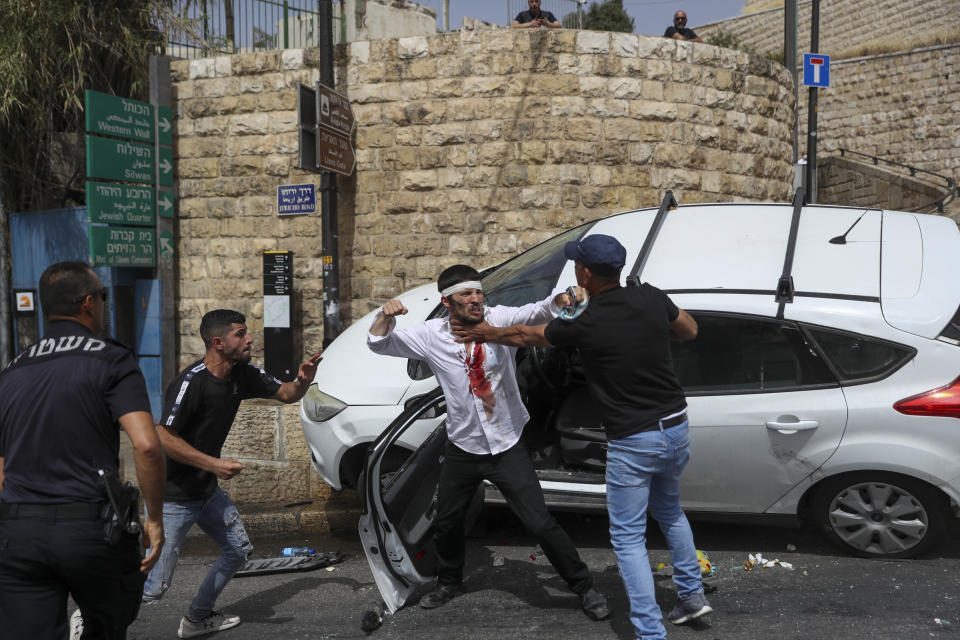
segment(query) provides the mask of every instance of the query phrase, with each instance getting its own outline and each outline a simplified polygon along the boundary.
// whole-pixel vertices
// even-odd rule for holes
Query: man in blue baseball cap
[[[589,306],[570,320],[558,318],[545,325],[497,328],[484,323],[473,325],[450,323],[459,341],[485,341],[514,346],[572,345],[580,348],[589,390],[599,407],[608,443],[606,472],[607,498],[611,538],[630,602],[630,617],[638,637],[654,640],[666,640],[645,544],[647,510],[657,521],[670,547],[679,601],[667,618],[677,625],[713,611],[704,594],[692,531],[679,503],[679,478],[689,459],[690,436],[685,397],[673,369],[669,340],[689,340],[697,336],[696,320],[675,305],[664,292],[647,283],[636,286],[620,286],[620,273],[626,262],[626,250],[616,238],[598,233],[564,245],[564,255],[574,261],[577,283],[589,292]]]

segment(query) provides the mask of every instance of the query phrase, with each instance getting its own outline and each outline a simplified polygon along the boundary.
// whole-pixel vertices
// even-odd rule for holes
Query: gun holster
[[[124,533],[136,536],[142,531],[139,515],[139,506],[140,492],[135,486],[128,482],[121,485],[120,481],[116,474],[110,471],[99,470],[101,487],[107,499],[103,509],[102,517],[104,530],[104,539],[108,544],[115,545],[119,542]]]

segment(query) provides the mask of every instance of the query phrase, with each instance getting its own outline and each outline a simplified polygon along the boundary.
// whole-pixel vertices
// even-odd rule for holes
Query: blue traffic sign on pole
[[[812,87],[830,88],[829,78],[830,56],[825,54],[821,54],[803,53],[803,82],[805,86]]]

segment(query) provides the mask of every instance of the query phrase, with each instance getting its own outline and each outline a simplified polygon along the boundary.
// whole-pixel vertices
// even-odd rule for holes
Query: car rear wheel
[[[830,539],[849,552],[862,557],[889,558],[911,558],[929,551],[942,541],[947,531],[948,507],[946,498],[932,487],[910,477],[879,472],[872,474],[853,474],[827,481],[817,490],[812,503],[813,515],[818,525]]]

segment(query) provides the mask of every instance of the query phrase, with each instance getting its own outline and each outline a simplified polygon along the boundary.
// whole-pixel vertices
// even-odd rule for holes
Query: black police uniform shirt
[[[282,383],[251,363],[235,363],[227,378],[220,378],[212,374],[201,359],[184,369],[168,386],[161,424],[173,431],[196,449],[213,457],[220,457],[221,450],[242,400],[250,398],[273,398]],[[172,501],[199,500],[209,498],[217,488],[217,475],[188,464],[178,462],[168,457],[165,500]]]
[[[664,37],[672,38],[674,34],[678,33],[688,40],[694,39],[698,37],[696,33],[692,29],[684,27],[679,29],[673,26],[669,26],[664,33]]]
[[[594,294],[582,314],[571,321],[556,318],[545,327],[545,337],[552,345],[561,346],[571,345],[580,348],[589,390],[601,409],[603,426],[609,440],[620,439],[644,430],[663,418],[686,408],[685,396],[674,372],[670,347],[670,324],[679,316],[679,310],[665,293],[651,285],[645,283],[638,287],[621,287]]]
[[[104,500],[97,470],[119,472],[119,417],[134,411],[151,411],[145,383],[133,351],[117,341],[98,337],[80,323],[68,319],[49,322],[45,337],[21,353],[0,375],[0,454],[4,459],[4,482],[0,498],[3,502],[48,504],[72,502],[98,502]]]
[[[520,12],[516,17],[514,21],[523,24],[533,22],[535,19],[542,18],[546,19],[546,21],[552,23],[557,22],[556,17],[550,11],[541,10],[538,16],[534,17],[531,12],[528,10]]]

